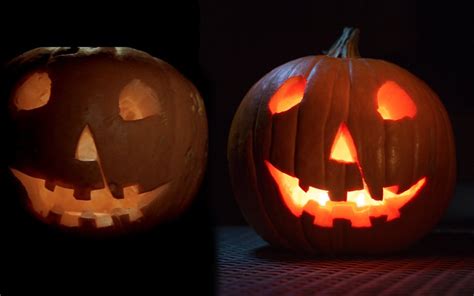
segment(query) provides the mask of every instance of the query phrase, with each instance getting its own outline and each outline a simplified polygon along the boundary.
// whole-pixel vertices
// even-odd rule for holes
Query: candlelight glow
[[[105,227],[113,225],[113,216],[117,217],[127,215],[130,221],[134,221],[143,216],[141,210],[163,193],[168,188],[167,184],[158,187],[151,191],[142,193],[138,193],[138,186],[132,186],[124,187],[124,198],[120,199],[115,199],[107,187],[100,189],[91,191],[91,196],[90,200],[79,200],[74,197],[74,189],[66,188],[56,185],[52,191],[45,188],[45,180],[32,177],[15,169],[11,168],[12,172],[17,179],[21,181],[27,192],[32,206],[36,213],[45,218],[51,213],[61,216],[60,224],[70,227],[75,227],[80,226],[80,218],[85,219],[94,220],[97,228]]]
[[[392,81],[388,81],[383,84],[380,88],[377,93],[377,100],[378,108],[377,110],[384,120],[398,120],[404,118],[404,117],[413,118],[415,117],[417,110],[416,106],[408,94],[396,83]]]
[[[280,171],[269,162],[265,161],[267,167],[278,187],[285,204],[288,208],[295,216],[301,217],[303,210],[314,216],[314,224],[323,227],[333,227],[333,219],[339,218],[351,221],[352,227],[371,227],[370,217],[378,217],[386,215],[388,221],[401,217],[399,210],[419,192],[426,182],[426,176],[420,179],[408,189],[398,194],[398,186],[383,187],[383,200],[373,200],[364,181],[364,189],[351,191],[347,191],[347,201],[330,201],[328,191],[309,186],[307,193],[300,187],[298,178],[291,176]]]

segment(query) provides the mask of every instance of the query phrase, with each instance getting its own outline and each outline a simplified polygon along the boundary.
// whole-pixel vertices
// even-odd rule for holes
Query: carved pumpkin
[[[383,253],[406,247],[431,229],[441,216],[451,197],[455,176],[455,155],[452,131],[446,111],[433,91],[424,83],[405,70],[386,61],[360,58],[357,49],[358,30],[347,29],[326,55],[304,57],[287,63],[271,71],[253,86],[243,100],[234,118],[229,139],[228,155],[231,177],[237,200],[246,219],[264,239],[277,246],[308,252],[339,253]]]
[[[127,48],[39,48],[19,56],[8,65],[4,94],[9,96],[9,120],[13,141],[12,157],[9,164],[10,170],[23,186],[27,197],[25,202],[35,215],[45,222],[79,230],[87,228],[94,232],[98,229],[129,229],[135,225],[150,226],[160,221],[176,216],[186,208],[195,193],[203,175],[207,153],[207,122],[203,103],[196,88],[170,65],[141,51]]]

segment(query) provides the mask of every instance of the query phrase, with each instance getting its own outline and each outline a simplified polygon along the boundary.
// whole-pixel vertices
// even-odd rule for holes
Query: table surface
[[[272,248],[249,227],[219,227],[217,233],[218,295],[421,295],[474,295],[474,230],[437,229],[409,250],[399,254],[381,257],[303,257],[284,251]]]

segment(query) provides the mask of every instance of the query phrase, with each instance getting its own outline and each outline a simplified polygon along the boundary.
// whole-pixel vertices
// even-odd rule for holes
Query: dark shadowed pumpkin
[[[346,29],[341,37],[325,55],[304,57],[287,63],[271,71],[253,86],[242,101],[233,121],[229,139],[228,154],[231,178],[237,200],[246,219],[264,239],[277,246],[312,253],[381,253],[397,250],[408,246],[430,230],[440,218],[451,197],[455,178],[455,156],[452,130],[446,111],[433,91],[424,83],[404,69],[384,61],[360,58],[357,48],[358,30]]]
[[[3,83],[3,93],[9,101],[9,127],[12,137],[12,148],[9,166],[11,172],[24,188],[25,203],[40,220],[64,227],[90,230],[107,229],[111,230],[128,229],[130,225],[150,226],[180,214],[191,201],[203,175],[207,153],[207,124],[204,106],[197,89],[176,70],[168,64],[143,52],[128,48],[37,48],[16,58],[7,66],[6,79]]]

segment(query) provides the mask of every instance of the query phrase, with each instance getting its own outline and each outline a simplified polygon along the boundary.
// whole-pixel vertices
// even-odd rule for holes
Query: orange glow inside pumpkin
[[[345,123],[342,123],[339,128],[332,146],[330,155],[330,159],[345,163],[353,163],[357,162],[357,154],[355,146],[351,135]]]
[[[97,161],[98,157],[97,151],[89,126],[87,125],[83,130],[79,139],[78,143],[76,147],[76,151],[75,158],[82,161]]]
[[[38,178],[34,178],[15,169],[10,169],[15,177],[20,180],[27,192],[32,206],[36,213],[46,219],[50,212],[60,216],[60,224],[65,226],[72,227],[80,226],[80,218],[95,221],[96,227],[98,228],[110,226],[114,224],[113,217],[128,216],[129,221],[134,221],[143,216],[141,209],[149,204],[167,188],[166,184],[148,192],[138,193],[137,185],[133,186],[124,187],[124,199],[115,199],[108,188],[104,188],[91,191],[91,200],[77,200],[73,195],[75,190],[56,185],[53,192],[45,188],[45,180]]]
[[[123,120],[130,121],[139,120],[159,113],[161,109],[157,95],[153,89],[138,79],[134,79],[124,87],[119,96],[119,113]]]
[[[314,216],[313,224],[324,227],[333,227],[333,219],[345,219],[351,222],[352,227],[371,227],[370,217],[374,217],[387,216],[387,222],[400,217],[399,209],[409,202],[420,190],[426,182],[426,177],[422,178],[404,192],[398,193],[398,186],[383,187],[383,200],[373,200],[364,181],[364,189],[351,191],[346,192],[347,201],[331,201],[327,191],[310,186],[307,192],[300,188],[298,179],[282,172],[272,165],[269,161],[265,161],[266,166],[276,183],[285,204],[294,216],[300,217],[304,211]]]
[[[272,115],[278,113],[284,112],[299,104],[302,101],[306,84],[306,79],[301,76],[297,76],[288,79],[284,82],[272,97],[268,105],[270,111]]]
[[[60,216],[60,224],[69,227],[77,227],[81,225],[81,220],[85,220],[94,221],[96,227],[100,228],[114,225],[114,218],[127,217],[130,222],[137,220],[143,216],[142,210],[153,201],[163,194],[168,187],[168,183],[158,187],[151,191],[139,193],[138,185],[123,187],[124,197],[120,199],[115,198],[112,194],[106,181],[97,152],[97,149],[91,132],[88,125],[83,130],[77,144],[75,158],[82,161],[98,161],[102,176],[105,188],[90,191],[90,200],[79,200],[74,197],[74,189],[66,188],[57,185],[51,190],[46,188],[44,179],[32,177],[18,170],[11,168],[12,173],[22,184],[26,190],[32,207],[35,212],[44,218],[48,217],[51,212],[56,215]]]
[[[27,77],[25,81],[17,88],[13,97],[13,102],[18,110],[30,110],[38,108],[43,106],[47,104],[50,98],[51,90],[51,81],[48,74],[45,72],[35,72]]]
[[[377,93],[377,100],[378,108],[377,110],[384,120],[398,120],[404,118],[404,117],[413,118],[415,117],[417,110],[416,106],[408,94],[398,84],[393,81],[387,81],[380,87]]]

